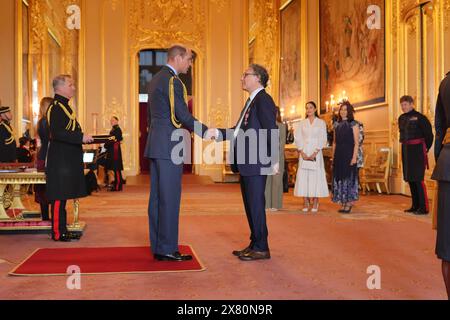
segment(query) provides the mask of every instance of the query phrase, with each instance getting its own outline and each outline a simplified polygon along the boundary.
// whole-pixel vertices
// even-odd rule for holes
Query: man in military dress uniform
[[[400,134],[400,141],[402,144],[402,160],[404,180],[408,182],[410,187],[412,198],[412,204],[411,208],[404,211],[420,215],[429,213],[429,206],[427,192],[424,180],[425,169],[428,168],[428,158],[427,154],[433,142],[433,136],[431,124],[426,117],[414,109],[414,99],[410,96],[403,96],[400,100],[402,110],[404,113],[398,119]]]
[[[69,241],[80,237],[68,232],[67,227],[67,221],[66,202],[70,199],[78,199],[87,195],[84,171],[82,143],[89,143],[93,141],[92,137],[88,135],[84,135],[73,111],[69,104],[70,99],[74,96],[76,90],[73,80],[70,75],[59,75],[53,81],[53,85],[55,96],[47,111],[47,118],[50,134],[50,141],[47,156],[47,163],[46,167],[47,177],[47,198],[51,202],[52,218],[52,238],[56,241]]]
[[[179,73],[187,73],[192,63],[192,51],[180,45],[174,45],[168,51],[168,63],[152,79],[149,85],[148,105],[149,121],[149,129],[144,156],[150,159],[151,191],[148,210],[151,247],[155,259],[162,261],[180,261],[191,260],[193,256],[181,254],[178,250],[178,233],[181,192],[181,181],[183,170],[183,163],[178,163],[172,159],[172,149],[180,143],[171,139],[173,132],[183,126],[201,136],[207,131],[207,127],[199,123],[199,130],[194,130],[196,120],[189,112],[187,104],[187,90],[178,76]]]
[[[437,210],[437,228],[436,253],[438,258],[442,260],[442,272],[448,296],[450,300],[450,71],[443,80],[440,85],[435,114],[435,120],[436,138],[435,151],[436,165],[431,179],[438,181],[437,203],[434,205]]]
[[[10,108],[4,106],[0,106],[0,162],[5,163],[12,163],[16,161],[16,142],[13,129],[10,123],[12,119],[12,114]]]
[[[107,151],[106,160],[106,164],[107,170],[113,171],[114,175],[114,179],[108,191],[122,191],[123,179],[121,171],[123,170],[123,165],[121,147],[121,141],[123,140],[122,131],[119,125],[119,119],[115,116],[113,116],[110,121],[112,128],[109,135],[115,137],[115,141],[111,141],[104,144]]]

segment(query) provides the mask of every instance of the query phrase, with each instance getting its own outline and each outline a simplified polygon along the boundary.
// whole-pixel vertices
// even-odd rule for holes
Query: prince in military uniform
[[[207,127],[199,123],[199,130],[194,130],[196,120],[189,112],[187,104],[187,90],[178,76],[179,73],[187,73],[192,63],[192,51],[180,45],[174,45],[168,51],[168,63],[154,76],[149,85],[149,98],[148,102],[149,122],[149,129],[144,156],[150,159],[151,191],[148,211],[151,247],[155,259],[162,261],[180,261],[191,260],[193,256],[180,254],[178,250],[178,233],[181,192],[181,181],[183,170],[183,164],[172,160],[172,150],[180,142],[171,140],[174,131],[183,126],[201,136],[207,131]]]
[[[450,300],[450,71],[443,80],[440,85],[435,114],[435,119],[436,139],[435,150],[436,166],[432,175],[432,179],[438,181],[437,204],[434,205],[437,210],[437,228],[436,253],[438,258],[442,260],[442,272],[448,296]]]
[[[433,136],[431,124],[425,116],[414,109],[414,99],[410,96],[403,96],[400,100],[402,110],[404,113],[398,119],[400,134],[400,141],[402,144],[402,160],[404,180],[409,183],[412,197],[412,204],[411,208],[404,211],[420,215],[429,213],[429,206],[427,192],[424,180],[425,169],[428,168],[428,158],[427,154],[433,142]]]
[[[84,173],[83,155],[82,144],[92,142],[92,137],[88,135],[84,135],[73,111],[69,104],[70,99],[75,95],[75,88],[73,79],[68,75],[59,75],[53,81],[53,87],[55,92],[55,96],[47,111],[47,118],[50,134],[50,141],[47,156],[47,198],[51,202],[52,218],[52,238],[56,241],[69,241],[78,237],[68,232],[67,227],[67,221],[66,202],[70,199],[78,199],[87,195]]]
[[[16,144],[14,132],[10,122],[12,120],[12,116],[10,108],[4,106],[0,106],[0,162],[5,163],[11,163],[16,161]]]

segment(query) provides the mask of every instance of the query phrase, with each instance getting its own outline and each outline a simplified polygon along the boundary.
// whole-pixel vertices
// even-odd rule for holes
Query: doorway
[[[147,49],[139,51],[139,149],[140,169],[142,174],[149,174],[149,160],[144,157],[144,153],[147,140],[148,130],[148,112],[147,108],[148,98],[148,86],[154,75],[160,71],[162,67],[166,65],[167,61],[167,49]],[[179,76],[187,88],[188,100],[188,107],[191,114],[193,114],[193,90],[192,85],[193,81],[192,76],[192,70],[194,66],[192,66],[189,70],[187,74],[180,74]],[[184,164],[184,173],[192,173],[192,164]],[[193,140],[191,140],[191,149],[193,145]]]

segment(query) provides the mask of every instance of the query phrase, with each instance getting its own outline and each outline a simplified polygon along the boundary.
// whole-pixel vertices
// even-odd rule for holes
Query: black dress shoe
[[[246,254],[251,251],[251,250],[250,246],[246,247],[245,249],[241,250],[236,250],[232,252],[232,254],[238,257],[239,257]]]
[[[427,215],[429,213],[426,209],[420,208],[418,209],[414,212],[412,212],[416,215]]]
[[[249,261],[265,259],[270,259],[270,251],[258,251],[250,250],[249,252],[241,256],[239,256],[239,259],[243,261]]]
[[[178,253],[180,252],[174,252],[176,253],[163,255],[158,254],[154,254],[154,258],[159,261],[185,261],[192,260],[192,256],[190,255],[185,255]]]
[[[67,242],[71,242],[72,239],[70,238],[69,234],[61,234],[59,237],[59,239],[56,239],[53,235],[52,238],[55,242],[56,241]]]
[[[418,210],[418,208],[412,207],[406,210],[404,210],[404,212],[411,213],[412,213]]]

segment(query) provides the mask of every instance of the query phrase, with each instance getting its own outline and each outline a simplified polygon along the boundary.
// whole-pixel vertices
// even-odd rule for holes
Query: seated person
[[[27,137],[22,137],[18,140],[20,145],[17,149],[17,159],[19,163],[28,163],[32,162],[32,156],[30,150],[29,152],[29,147],[30,141]]]

